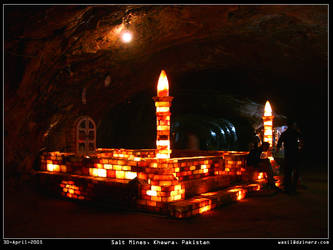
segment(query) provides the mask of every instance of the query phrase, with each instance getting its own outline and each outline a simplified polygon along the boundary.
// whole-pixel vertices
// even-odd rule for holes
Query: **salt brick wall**
[[[111,178],[127,181],[136,177],[133,173],[136,174],[139,180],[144,181],[139,185],[138,206],[142,208],[146,208],[152,211],[166,211],[168,203],[177,200],[185,200],[186,186],[190,180],[199,180],[204,177],[213,176],[230,177],[230,179],[221,179],[222,185],[227,185],[227,183],[240,177],[245,170],[245,153],[240,153],[220,152],[221,156],[207,157],[199,157],[158,160],[153,159],[155,150],[150,150],[102,149],[98,149],[96,153],[89,156],[90,158],[69,158],[75,154],[55,152],[44,153],[41,158],[41,166],[42,170],[47,170],[47,164],[51,164],[59,166],[56,171],[89,176],[93,168],[95,172],[101,171],[102,177]],[[202,188],[207,189],[213,184],[205,183]],[[141,158],[143,156],[148,158]],[[133,160],[138,157],[139,159]]]

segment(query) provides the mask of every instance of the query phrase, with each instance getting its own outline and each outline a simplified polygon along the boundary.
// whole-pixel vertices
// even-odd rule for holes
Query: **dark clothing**
[[[260,157],[263,151],[263,147],[262,146],[260,147],[256,147],[250,151],[247,157],[247,164],[248,166],[252,166],[257,169],[257,170],[262,171],[267,173],[268,181],[268,182],[271,186],[275,186],[275,183],[273,177],[273,172],[272,167],[270,163],[269,159],[261,159]]]
[[[256,165],[260,162],[260,158],[262,151],[263,151],[262,146],[260,147],[256,147],[250,151],[247,157],[247,165],[253,166]]]
[[[299,176],[299,143],[301,139],[302,141],[302,136],[299,132],[292,128],[288,128],[285,132],[282,133],[278,141],[277,148],[279,149],[283,142],[284,146],[284,184],[286,191],[296,191],[296,188]],[[293,179],[291,177],[293,173]]]
[[[284,150],[285,158],[297,158],[299,153],[299,149],[298,148],[299,144],[299,140],[303,139],[302,138],[302,135],[297,131],[294,129],[289,128],[284,132],[282,133],[278,141],[277,148],[280,148],[283,142],[284,146]]]

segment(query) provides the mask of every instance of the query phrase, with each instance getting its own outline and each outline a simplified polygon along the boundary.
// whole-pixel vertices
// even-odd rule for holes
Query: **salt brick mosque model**
[[[231,151],[193,151],[185,157],[171,157],[172,153],[170,146],[170,108],[173,97],[169,96],[169,85],[166,72],[162,69],[157,86],[157,96],[152,98],[155,102],[157,127],[156,149],[118,149],[96,148],[96,125],[90,117],[81,117],[75,123],[74,143],[72,147],[72,152],[44,152],[41,158],[41,169],[36,174],[41,186],[63,197],[78,200],[94,200],[114,204],[121,203],[138,209],[161,213],[180,218],[188,217],[203,213],[223,204],[243,199],[246,195],[256,192],[260,192],[267,181],[264,173],[250,171],[246,164],[246,157],[249,152]],[[264,124],[264,141],[268,141],[272,146],[272,137],[273,119],[271,107],[267,101],[263,118]],[[271,162],[275,161],[269,149],[269,155]]]

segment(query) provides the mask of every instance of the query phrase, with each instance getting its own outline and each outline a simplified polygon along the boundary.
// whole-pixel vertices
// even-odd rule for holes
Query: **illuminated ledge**
[[[253,183],[253,184],[233,186],[225,189],[214,192],[210,192],[201,194],[190,199],[180,201],[172,202],[168,204],[169,216],[177,218],[186,218],[194,216],[211,210],[217,207],[241,200],[248,195],[256,192],[260,192],[263,186],[257,183]]]
[[[130,182],[132,180],[125,179],[107,178],[91,176],[78,175],[72,174],[62,173],[58,172],[42,171],[36,171],[36,174],[43,174],[53,176],[65,177],[70,178],[83,179],[93,181],[97,181],[107,183],[119,183],[126,184]]]
[[[103,206],[111,206],[128,208],[135,207],[135,199],[137,198],[138,190],[138,184],[137,180],[124,180],[87,176],[77,175],[62,173],[56,173],[45,171],[35,171],[35,179],[39,187],[41,187],[41,192],[46,194],[73,200],[82,201],[92,201]]]

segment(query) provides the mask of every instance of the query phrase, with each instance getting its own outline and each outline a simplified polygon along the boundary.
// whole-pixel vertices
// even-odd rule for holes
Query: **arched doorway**
[[[84,117],[79,117],[76,123],[76,143],[75,145],[76,153],[81,154],[93,153],[95,151],[96,147],[96,127],[95,123],[91,118],[87,116],[82,116]]]

